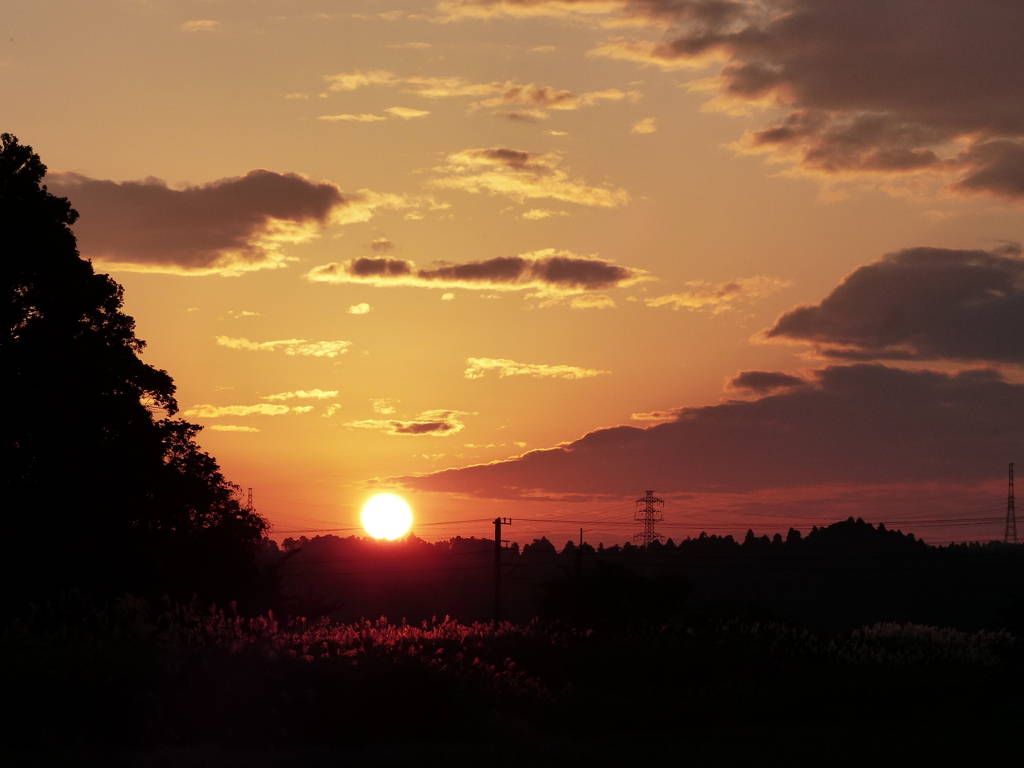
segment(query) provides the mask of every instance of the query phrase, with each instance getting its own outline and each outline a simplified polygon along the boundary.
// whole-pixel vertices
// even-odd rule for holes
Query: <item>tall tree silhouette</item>
[[[244,547],[258,543],[267,524],[240,507],[213,458],[198,449],[193,439],[199,427],[171,418],[177,410],[171,376],[139,360],[145,343],[136,337],[134,320],[122,312],[122,287],[107,275],[96,273],[91,263],[80,258],[71,227],[79,216],[67,199],[53,196],[42,183],[47,168],[33,151],[8,133],[0,136],[0,276],[5,324],[0,343],[0,393],[5,404],[2,442],[4,527],[17,546],[6,564],[41,585],[122,588],[159,580],[158,572],[182,556],[167,554],[212,537],[214,530]]]

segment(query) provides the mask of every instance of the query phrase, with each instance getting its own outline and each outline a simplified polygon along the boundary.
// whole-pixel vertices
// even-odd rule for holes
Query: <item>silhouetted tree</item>
[[[171,566],[198,572],[221,552],[232,551],[236,561],[257,548],[267,523],[238,503],[235,487],[223,478],[214,459],[199,449],[193,438],[201,427],[171,418],[177,410],[171,376],[139,360],[145,343],[135,336],[134,320],[122,312],[122,286],[80,257],[71,227],[78,217],[69,200],[52,195],[42,183],[46,169],[37,154],[9,134],[0,134],[0,271],[5,325],[0,340],[0,391],[5,407],[0,458],[3,463],[3,521],[10,540],[24,542],[4,563],[39,587],[87,586],[103,590],[158,586]]]

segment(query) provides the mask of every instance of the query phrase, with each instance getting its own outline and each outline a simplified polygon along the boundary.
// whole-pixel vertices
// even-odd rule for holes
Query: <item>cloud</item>
[[[371,310],[370,304],[364,302],[359,304],[350,306],[347,311],[349,314],[358,315],[368,314]]]
[[[569,306],[574,309],[607,309],[616,307],[616,302],[609,296],[602,294],[583,294],[569,298]]]
[[[207,404],[196,405],[183,412],[182,416],[200,418],[218,418],[226,416],[248,416],[255,415],[272,416],[288,414],[292,409],[288,406],[263,403],[252,405],[240,405],[218,406]]]
[[[342,263],[333,263],[314,267],[305,277],[311,281],[334,283],[362,283],[382,287],[400,285],[439,288],[463,288],[481,290],[508,291],[537,288],[543,294],[570,295],[586,291],[603,290],[631,285],[649,278],[645,271],[616,264],[608,260],[579,256],[570,252],[547,249],[517,256],[496,258],[460,264],[444,264],[431,268],[419,268],[411,261],[384,256],[354,258]]]
[[[349,223],[371,219],[377,209],[429,205],[433,201],[366,191],[348,195],[331,182],[312,182],[296,174],[282,174],[266,170],[253,170],[240,177],[227,178],[201,185],[174,189],[158,178],[121,182],[99,180],[73,173],[51,172],[46,179],[52,193],[69,197],[81,216],[74,228],[82,254],[112,269],[192,275],[235,275],[248,271],[283,266],[288,259],[281,251],[282,246],[305,242],[316,237],[321,228],[330,223]]]
[[[717,314],[733,309],[736,304],[768,297],[791,284],[787,281],[765,276],[756,276],[751,278],[742,278],[715,285],[702,281],[692,281],[687,283],[693,290],[644,300],[648,307],[670,306],[673,310],[686,309],[693,311],[706,311]]]
[[[388,415],[395,413],[396,409],[394,406],[400,401],[392,398],[376,398],[371,401],[374,412],[379,414]]]
[[[487,498],[517,498],[556,494],[612,495],[626,498],[644,488],[656,488],[660,493],[745,493],[761,490],[844,484],[864,486],[898,483],[973,484],[1000,473],[1020,444],[1020,424],[1024,423],[1024,385],[1006,382],[994,371],[976,370],[953,374],[893,369],[875,363],[827,367],[809,374],[808,384],[751,401],[731,400],[716,405],[677,409],[674,420],[646,428],[622,426],[596,430],[575,441],[544,450],[532,450],[519,458],[399,479],[407,487],[425,491],[469,494]]]
[[[561,155],[557,152],[543,154],[505,147],[466,149],[448,156],[445,165],[435,168],[438,173],[447,174],[428,182],[436,187],[461,190],[473,193],[485,192],[506,195],[521,203],[528,199],[554,199],[592,207],[613,208],[625,205],[630,201],[626,190],[591,186],[578,179],[571,178],[568,172],[560,167]]]
[[[455,294],[450,292],[444,293],[441,297],[442,301],[451,301],[455,299]]]
[[[427,111],[403,107],[392,107],[390,108],[386,108],[384,111],[396,117],[406,120],[427,116],[431,113]]]
[[[765,0],[755,3],[630,0],[607,5],[608,12],[624,13],[664,31],[661,41],[618,37],[596,48],[591,55],[631,60],[668,70],[719,64],[720,72],[690,86],[714,93],[710,107],[733,112],[767,108],[787,111],[785,117],[769,128],[748,133],[740,147],[795,164],[797,171],[833,180],[851,176],[879,176],[889,180],[926,172],[961,194],[987,194],[1024,201],[1024,102],[1019,97],[1024,65],[1019,48],[1019,30],[1024,28],[1024,5],[1013,2],[971,2],[964,0]],[[457,4],[484,7],[533,5],[532,1],[495,4],[485,1]]]
[[[257,433],[261,431],[260,429],[253,427],[233,425],[221,425],[217,424],[206,427],[212,431],[227,432],[242,432]]]
[[[377,253],[387,253],[393,250],[395,244],[385,237],[380,237],[373,240],[370,244],[372,250]]]
[[[626,93],[616,89],[579,93],[536,84],[521,84],[510,81],[473,82],[461,77],[431,77],[416,75],[403,77],[386,70],[366,72],[358,70],[326,76],[331,91],[351,91],[362,87],[381,86],[396,88],[405,93],[428,99],[461,98],[478,98],[470,106],[470,112],[483,110],[514,117],[518,115],[544,120],[549,111],[572,111],[602,103],[638,97],[638,93]],[[401,107],[384,110],[405,119],[427,115],[429,112]]]
[[[1018,246],[1010,246],[990,251],[916,247],[891,253],[852,272],[819,304],[798,307],[782,315],[764,334],[766,339],[813,344],[818,354],[828,358],[855,359],[933,360],[938,359],[1024,363],[1024,263]]]
[[[317,389],[307,390],[299,390],[281,393],[262,397],[261,399],[275,401],[280,401],[294,399],[329,399],[337,396],[339,391],[335,390],[328,391]]]
[[[328,121],[368,122],[376,122],[388,120],[386,117],[368,113],[350,114],[324,115],[318,117],[319,120]]]
[[[296,356],[305,356],[334,358],[347,352],[352,343],[348,341],[309,341],[302,339],[277,340],[264,342],[254,342],[244,338],[237,338],[217,335],[216,340],[219,345],[238,350],[259,351],[275,351],[281,348],[287,355]]]
[[[525,364],[506,359],[478,358],[468,358],[464,375],[466,379],[477,379],[482,378],[490,372],[497,372],[499,378],[514,376],[526,376],[538,378],[582,379],[610,373],[606,371],[563,365]]]
[[[804,378],[780,372],[751,370],[741,372],[726,383],[726,389],[730,390],[747,392],[762,395],[781,390],[804,386],[807,382]]]
[[[463,19],[483,19],[507,17],[516,18],[550,17],[555,18],[577,18],[586,19],[609,14],[614,12],[623,13],[628,3],[623,0],[441,0],[436,4],[440,20],[451,21]]]
[[[633,413],[630,418],[635,421],[662,422],[675,420],[678,417],[679,409],[673,409],[665,411],[657,411],[642,413]]]
[[[649,134],[657,131],[656,120],[655,118],[645,118],[632,125],[630,129],[630,133],[641,134]]]
[[[609,26],[645,26],[660,37],[615,37],[595,47],[589,55],[630,61],[668,71],[714,67],[710,76],[689,84],[690,89],[712,93],[708,108],[738,114],[767,109],[786,113],[769,128],[749,131],[737,146],[740,151],[766,153],[772,160],[790,163],[795,171],[833,183],[874,176],[890,190],[927,189],[933,194],[941,184],[957,195],[983,194],[1024,202],[1024,102],[1019,97],[1024,68],[1019,49],[1019,30],[1024,28],[1024,5],[1016,2],[953,0],[764,0],[745,2],[737,0],[448,0],[437,5],[441,19],[542,16],[596,20]]]
[[[380,430],[392,435],[419,435],[446,436],[454,434],[462,430],[465,425],[457,418],[466,414],[460,411],[440,410],[424,411],[412,420],[383,420],[373,419],[348,422],[344,426],[356,428]]]
[[[199,20],[191,20],[184,22],[181,26],[181,30],[187,32],[206,32],[213,31],[219,26],[220,22],[215,20],[201,19]]]

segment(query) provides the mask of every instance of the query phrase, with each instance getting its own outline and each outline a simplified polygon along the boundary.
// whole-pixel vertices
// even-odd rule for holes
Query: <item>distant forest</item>
[[[806,536],[791,527],[786,535],[756,536],[749,530],[742,543],[729,536],[701,535],[681,541],[654,542],[647,548],[627,544],[596,548],[567,541],[560,549],[543,537],[521,547],[515,543],[502,550],[502,616],[522,623],[536,616],[580,626],[648,625],[711,616],[741,615],[830,629],[849,629],[883,620],[975,628],[1024,627],[1024,546],[999,543],[930,546],[914,536],[851,518],[826,527],[814,527]],[[379,616],[416,621],[446,614],[461,620],[485,620],[493,615],[494,540],[460,537],[432,543],[413,537],[397,542],[330,536],[284,540],[280,553],[270,546],[264,555],[276,571],[284,602],[345,620]]]

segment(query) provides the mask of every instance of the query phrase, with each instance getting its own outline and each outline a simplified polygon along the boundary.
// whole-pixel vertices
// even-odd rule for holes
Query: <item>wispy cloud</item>
[[[526,364],[507,359],[479,358],[468,358],[464,376],[468,379],[479,379],[492,372],[496,372],[499,378],[515,376],[525,376],[537,378],[582,379],[610,373],[607,371],[565,365]]]
[[[362,113],[360,114],[348,114],[322,115],[318,117],[319,120],[328,121],[362,122],[366,123],[373,122],[387,121],[386,117],[368,113]]]
[[[219,26],[220,22],[215,20],[203,19],[185,21],[181,26],[181,30],[187,32],[207,32],[215,30]]]
[[[345,341],[309,341],[302,339],[277,340],[264,342],[254,342],[244,338],[217,336],[216,340],[219,345],[238,350],[259,351],[271,351],[283,350],[287,355],[298,356],[324,357],[333,358],[345,353],[353,342]]]
[[[768,297],[791,284],[787,281],[765,276],[757,276],[749,278],[742,278],[715,285],[704,281],[693,281],[686,283],[692,290],[644,300],[649,307],[668,306],[675,310],[686,309],[693,311],[705,311],[717,314],[733,309],[737,304]]]
[[[376,419],[360,420],[348,422],[344,426],[356,428],[378,430],[393,435],[407,435],[420,436],[424,435],[439,436],[447,436],[461,431],[465,426],[458,418],[467,414],[465,412],[448,410],[429,410],[421,413],[414,418],[405,420],[393,419],[388,420]]]
[[[329,399],[338,396],[338,390],[332,390],[328,391],[317,389],[307,390],[299,390],[280,393],[272,395],[264,396],[261,399],[273,401],[281,401],[295,399]]]
[[[215,424],[206,428],[213,431],[224,432],[232,432],[257,433],[261,431],[260,429],[253,427],[234,425],[226,425]]]
[[[630,129],[630,133],[641,134],[650,134],[657,131],[656,118],[645,118],[633,124]]]
[[[287,414],[292,410],[289,406],[265,403],[250,405],[239,405],[217,406],[209,404],[196,405],[183,412],[182,416],[200,418],[219,418],[227,416],[249,416],[253,415],[274,416]]]
[[[371,306],[365,302],[350,306],[347,311],[349,314],[358,315],[368,314],[371,310]]]
[[[485,192],[508,196],[521,203],[529,199],[554,199],[590,207],[615,208],[628,204],[629,196],[627,190],[589,185],[580,179],[571,177],[567,169],[561,167],[561,156],[559,152],[539,153],[505,147],[466,149],[448,156],[445,164],[434,169],[438,173],[443,175],[430,181],[431,186],[475,193]]]
[[[381,86],[395,88],[405,93],[432,100],[449,98],[478,99],[470,104],[470,112],[483,111],[515,118],[545,119],[549,111],[572,111],[608,102],[639,98],[640,94],[616,89],[577,93],[544,85],[515,83],[511,81],[473,82],[461,77],[401,76],[387,70],[355,71],[326,76],[329,91],[344,92],[372,86]],[[384,110],[403,118],[423,116],[430,113],[399,107]]]
[[[480,290],[510,291],[535,288],[543,294],[567,295],[631,285],[650,278],[645,271],[594,257],[583,257],[570,252],[547,249],[514,257],[503,257],[460,264],[444,264],[431,268],[420,268],[410,261],[389,257],[363,257],[315,267],[305,277],[313,282],[346,283],[363,283],[381,287],[402,285],[437,288],[466,288]]]
[[[385,109],[384,111],[396,117],[407,120],[423,117],[429,115],[429,111],[415,109],[411,108],[397,106]]]

